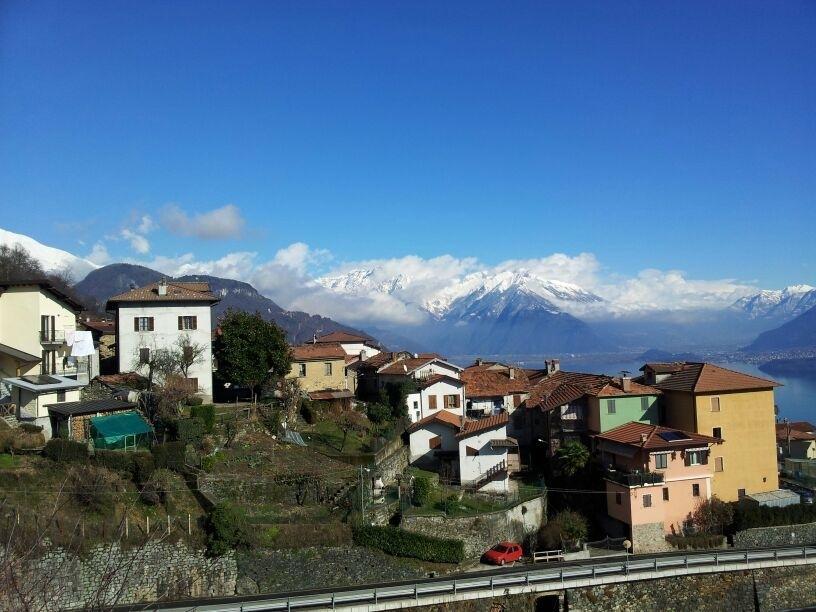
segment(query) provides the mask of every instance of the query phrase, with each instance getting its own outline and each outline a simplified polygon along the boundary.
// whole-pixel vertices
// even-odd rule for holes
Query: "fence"
[[[422,506],[412,506],[412,496],[410,491],[404,492],[400,497],[400,511],[407,516],[445,516],[460,517],[475,516],[487,513],[503,511],[546,494],[546,488],[526,485],[521,485],[515,490],[502,493],[481,493],[469,491],[460,487],[442,485],[432,493],[430,501]]]

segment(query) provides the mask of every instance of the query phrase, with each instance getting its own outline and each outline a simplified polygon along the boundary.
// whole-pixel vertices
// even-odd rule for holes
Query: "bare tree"
[[[188,334],[186,334],[178,338],[174,352],[178,368],[181,373],[185,378],[189,378],[189,371],[192,366],[201,363],[203,357],[207,350],[207,346],[193,342]]]

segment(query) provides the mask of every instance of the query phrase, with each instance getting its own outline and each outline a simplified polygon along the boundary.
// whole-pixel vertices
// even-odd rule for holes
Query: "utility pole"
[[[360,465],[360,474],[359,481],[360,493],[361,513],[362,521],[365,522],[365,507],[364,500],[363,477],[363,469],[364,469],[362,465]]]

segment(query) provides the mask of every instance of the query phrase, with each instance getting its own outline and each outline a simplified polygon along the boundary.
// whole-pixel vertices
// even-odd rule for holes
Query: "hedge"
[[[689,536],[671,535],[667,535],[666,539],[668,543],[677,548],[682,550],[687,548],[694,549],[707,549],[716,548],[722,546],[724,539],[724,535],[717,535],[699,534]]]
[[[798,504],[785,507],[774,507],[760,506],[752,502],[745,501],[736,503],[733,522],[728,531],[732,533],[751,528],[792,525],[816,522],[816,505],[808,504]]]
[[[204,434],[205,424],[202,418],[198,417],[190,417],[192,418],[180,419],[176,422],[176,429],[178,441],[187,444],[191,444],[195,446],[200,446]]]
[[[150,478],[155,470],[155,463],[153,455],[148,452],[138,452],[132,453],[133,461],[133,480],[138,484],[146,483]]]
[[[356,544],[378,549],[395,556],[409,557],[431,562],[456,563],[463,561],[465,557],[464,544],[461,540],[437,538],[414,533],[393,527],[360,525],[353,528],[353,539]]]
[[[185,465],[185,444],[182,442],[170,442],[163,444],[157,445],[152,448],[153,457],[156,469],[169,469],[177,471],[181,471]]]
[[[19,428],[23,431],[27,433],[38,433],[42,432],[43,428],[42,426],[31,423],[24,422],[19,424]]]
[[[94,456],[94,461],[98,466],[107,468],[114,471],[125,472],[132,476],[133,472],[133,459],[130,452],[112,450],[96,449]]]
[[[216,415],[215,412],[215,406],[212,404],[208,404],[204,405],[196,405],[192,406],[190,411],[191,417],[202,419],[205,433],[211,434],[214,428]]]
[[[87,460],[88,456],[88,449],[85,443],[71,441],[57,438],[53,438],[47,442],[43,451],[45,456],[55,461],[68,462],[83,462]]]

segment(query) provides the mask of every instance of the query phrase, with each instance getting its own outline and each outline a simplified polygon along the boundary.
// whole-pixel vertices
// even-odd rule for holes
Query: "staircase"
[[[13,429],[19,427],[19,422],[16,415],[17,410],[16,404],[9,403],[0,404],[0,420],[4,422],[9,428]]]
[[[505,460],[503,460],[490,468],[475,481],[468,486],[476,491],[492,480],[494,476],[502,472],[507,472],[507,464]]]

